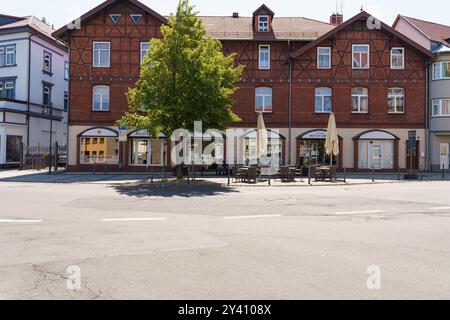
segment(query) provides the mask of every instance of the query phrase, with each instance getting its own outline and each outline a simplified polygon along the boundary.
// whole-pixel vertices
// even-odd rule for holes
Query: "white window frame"
[[[69,62],[65,61],[64,64],[64,78],[65,80],[69,80],[70,74],[70,66]]]
[[[94,40],[92,49],[93,55],[93,59],[92,63],[94,68],[109,68],[111,64],[111,44],[110,42],[100,41],[95,41]],[[102,65],[101,62],[101,53],[102,51],[106,51],[106,49],[95,49],[95,45],[97,44],[108,44],[108,64],[106,65]],[[95,60],[96,56],[98,56],[98,61],[99,65],[96,65]]]
[[[357,70],[366,70],[370,69],[370,45],[368,44],[353,44],[352,47],[352,69]],[[364,54],[362,52],[355,52],[355,47],[366,47],[367,49],[367,67],[355,67],[354,64],[355,58],[354,60],[354,55],[357,53],[360,55]],[[360,60],[362,60],[361,58],[360,56]]]
[[[148,53],[150,50],[150,43],[148,42],[141,42],[140,45],[140,62],[142,65],[144,58]],[[149,46],[148,49],[144,49],[143,46],[147,44]],[[144,51],[146,51],[145,55],[144,54],[143,55]]]
[[[266,45],[262,44],[263,45],[259,45],[258,58],[258,66],[260,70],[270,70],[271,66],[271,47],[270,45]],[[261,61],[262,63],[261,54],[261,49],[263,48],[267,48],[268,52],[268,66],[266,67],[262,66]]]
[[[48,85],[44,85],[43,88],[42,105],[49,107],[51,104],[51,87]],[[47,104],[45,104],[45,96],[47,96]]]
[[[317,69],[331,69],[332,58],[331,57],[331,51],[332,53],[331,47],[317,47]],[[324,55],[325,54],[321,54],[320,51],[322,49],[326,49],[329,51],[328,56],[328,65],[329,66],[325,67],[320,66],[320,56]]]
[[[315,113],[326,113],[324,114],[332,113],[333,111],[333,92],[332,88],[328,87],[319,87],[315,88],[315,94],[314,107]],[[324,110],[324,105],[325,97],[330,97],[331,99],[331,110],[329,111]],[[316,98],[319,97],[321,98],[321,110],[318,111],[316,108]],[[317,90],[319,90],[320,89],[327,89],[331,91],[331,93],[329,94],[317,94]]]
[[[391,48],[390,61],[391,59],[391,69],[396,70],[404,70],[405,68],[405,48],[403,47],[395,47]],[[401,56],[402,60],[402,65],[400,66],[394,66],[394,59],[393,61],[394,56]],[[402,52],[402,54],[401,55],[392,53],[394,50],[401,50]]]
[[[0,47],[0,67],[5,66],[6,60],[5,47]]]
[[[3,66],[14,66],[16,63],[16,46],[14,45],[5,45],[7,46],[3,46],[4,50],[4,62]],[[8,64],[8,58],[9,56],[11,61]]]
[[[432,80],[437,80],[450,79],[450,76],[446,77],[444,77],[442,73],[443,73],[444,68],[443,67],[444,64],[449,65],[449,69],[450,67],[450,61],[442,61],[434,63],[433,62],[432,75]],[[436,67],[440,68],[439,69],[439,75],[437,78],[435,71]]]
[[[63,107],[64,111],[68,111],[69,107],[69,94],[66,90],[64,93]],[[67,106],[66,104],[67,101]]]
[[[395,111],[392,111],[388,110],[389,115],[390,114],[404,114],[405,112],[406,107],[405,90],[404,88],[396,87],[388,88],[388,103],[389,103],[391,97],[392,98],[396,98],[394,99],[395,103]],[[398,97],[402,97],[403,99],[403,109],[402,111],[398,111],[397,100]],[[393,90],[398,90],[401,89],[403,93],[402,95],[396,94],[391,94],[390,91]],[[388,105],[388,109],[390,108],[389,104]]]
[[[51,73],[52,71],[52,54],[50,52],[46,51],[44,51],[43,58],[43,71],[47,73]],[[46,63],[48,60],[48,69],[46,69]]]
[[[4,84],[4,97],[8,99],[15,99],[15,82],[13,81],[5,81]],[[8,97],[7,93],[9,89],[10,91],[12,88],[12,97]]]
[[[110,101],[111,103],[110,96],[110,88],[109,86],[101,85],[96,85],[98,86],[94,86],[92,90],[93,90],[92,101],[92,111],[97,112],[109,112],[110,110]],[[96,96],[95,90],[98,89],[107,89],[108,95],[108,107],[107,109],[103,107],[103,95],[100,95],[100,109],[95,109],[95,94]]]
[[[444,117],[450,117],[450,106],[449,108],[449,112],[448,114],[444,114],[443,111],[443,102],[448,100],[450,105],[450,98],[442,98],[440,99],[433,99],[432,102],[432,117],[437,117],[435,118]],[[436,102],[437,104],[439,109],[439,113],[437,114],[433,111],[436,109],[434,109]]]
[[[261,15],[259,16],[258,17],[258,32],[269,32],[270,30],[270,17],[267,15]],[[267,18],[267,26],[262,26],[261,23],[261,18]]]
[[[262,112],[263,113],[271,113],[273,112],[273,88],[269,87],[259,87],[255,88],[255,111],[258,113]],[[269,96],[272,102],[271,107],[272,109],[270,110],[265,110],[265,105],[266,100]],[[263,99],[263,106],[262,110],[259,110],[257,105],[258,97],[262,97]],[[258,89],[270,89],[270,95],[268,94],[262,94],[258,93]]]
[[[355,114],[367,114],[369,111],[369,89],[364,87],[353,87],[352,90],[351,98],[352,104],[352,113]],[[358,98],[358,109],[357,111],[353,110],[353,99],[354,97]],[[367,110],[362,110],[362,98],[363,98],[366,97],[367,99]],[[366,92],[368,92],[365,94],[354,94],[353,91],[355,89],[362,89]]]

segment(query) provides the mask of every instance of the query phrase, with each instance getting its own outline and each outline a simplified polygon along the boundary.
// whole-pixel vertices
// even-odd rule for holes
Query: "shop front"
[[[285,157],[284,153],[285,145],[285,137],[280,134],[269,129],[267,132],[267,145],[266,154],[261,156],[258,159],[258,147],[257,130],[253,130],[244,137],[243,146],[243,151],[244,159],[243,164],[248,165],[257,165],[259,160],[260,162],[262,158],[270,159],[269,161],[273,166],[274,164],[283,165],[285,162]]]
[[[360,171],[371,170],[376,170],[391,171],[398,170],[399,156],[399,138],[392,134],[386,131],[377,131],[367,131],[360,134],[353,138],[355,146],[355,160],[356,170]]]
[[[298,166],[321,165],[328,165],[332,164],[337,167],[342,169],[343,142],[343,138],[339,136],[339,142],[340,154],[336,157],[337,156],[330,157],[332,156],[326,154],[325,143],[327,134],[327,130],[321,129],[316,129],[305,132],[297,137],[297,147],[296,160]]]
[[[118,134],[115,130],[107,128],[92,128],[81,133],[78,137],[79,156],[78,161],[80,168],[89,169],[94,165],[104,165],[114,170],[119,169],[120,152],[119,147],[119,141]]]
[[[162,133],[158,138],[151,137],[146,130],[142,130],[138,131],[134,131],[128,135],[128,171],[140,171],[159,168],[163,167],[163,163],[167,166],[168,155],[167,153],[166,138]]]

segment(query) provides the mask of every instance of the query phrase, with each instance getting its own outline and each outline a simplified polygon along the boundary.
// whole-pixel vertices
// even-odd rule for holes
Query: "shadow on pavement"
[[[57,172],[50,175],[46,172],[38,172],[34,173],[30,173],[26,174],[0,177],[0,182],[32,183],[50,183],[73,184],[81,183],[100,182],[105,181],[110,182],[114,182],[130,180],[143,180],[152,178],[148,175],[133,175],[121,174],[107,175],[99,174],[95,175],[91,174],[68,174],[64,172]]]
[[[230,193],[238,193],[238,191],[218,183],[202,181],[190,182],[192,183],[172,181],[173,182],[160,182],[154,183],[144,182],[116,185],[110,186],[113,188],[119,193],[123,195],[138,197],[140,198],[145,197],[186,197],[184,198],[193,197],[204,197]]]

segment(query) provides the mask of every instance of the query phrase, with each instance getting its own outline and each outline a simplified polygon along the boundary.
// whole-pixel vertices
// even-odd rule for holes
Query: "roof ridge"
[[[403,15],[400,15],[403,17],[407,19],[410,19],[419,21],[427,23],[436,25],[448,28],[450,29],[450,26],[448,25],[443,24],[431,21],[421,19],[407,16]]]

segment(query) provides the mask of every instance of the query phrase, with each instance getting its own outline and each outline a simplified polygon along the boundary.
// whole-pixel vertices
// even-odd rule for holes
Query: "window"
[[[433,64],[433,80],[445,79],[450,78],[450,62],[439,62]]]
[[[352,113],[368,113],[368,89],[366,88],[353,88],[352,91]]]
[[[390,88],[388,91],[388,101],[389,113],[404,113],[404,89],[400,88]]]
[[[258,31],[261,32],[269,32],[269,16],[259,16],[258,19]]]
[[[318,113],[328,113],[332,112],[332,89],[330,88],[316,88],[315,91],[315,112]]]
[[[110,43],[108,42],[94,42],[93,45],[93,66],[96,67],[110,67]]]
[[[3,80],[3,82],[0,78],[0,99],[3,98],[9,99],[13,100],[15,97],[15,82],[13,81],[7,80]]]
[[[65,80],[69,80],[70,73],[70,69],[69,69],[70,67],[69,62],[65,62],[64,65],[64,78]]]
[[[272,88],[256,88],[256,112],[261,112],[268,113],[272,112]]]
[[[405,49],[403,48],[392,48],[391,51],[391,69],[404,69],[405,63],[404,55],[405,53]]]
[[[43,105],[48,107],[49,105],[50,107],[51,97],[51,90],[50,86],[46,85],[44,85],[43,88]]]
[[[317,65],[318,69],[330,69],[331,67],[331,48],[327,47],[319,47],[317,50]]]
[[[352,63],[353,69],[368,69],[369,67],[369,45],[353,45],[352,48],[353,52],[352,53],[352,58],[353,62]]]
[[[143,62],[145,57],[148,53],[150,49],[150,44],[147,42],[142,42],[140,45],[140,59],[141,65]]]
[[[95,86],[93,89],[93,111],[109,111],[109,91],[110,91],[109,87],[105,86]]]
[[[3,97],[7,99],[11,99],[11,100],[15,99],[15,82],[11,81],[5,81],[7,82],[3,82],[4,89],[2,91],[4,90]]]
[[[93,144],[98,144],[98,138],[93,138]]]
[[[270,69],[270,46],[268,45],[260,45],[259,48],[259,69],[263,69],[267,70]]]
[[[9,46],[1,46],[0,49],[0,67],[6,66],[10,66],[15,65],[16,61],[16,49],[15,45]]]
[[[43,71],[46,73],[51,73],[52,67],[52,57],[51,53],[44,51],[43,67]]]
[[[449,117],[450,115],[450,99],[437,99],[433,100],[433,114],[432,112],[433,117]]]
[[[104,145],[94,144],[94,140],[101,138],[92,130],[80,139],[80,164],[92,164],[95,162],[101,162],[109,164],[117,164],[119,160],[119,142],[117,137],[103,137],[100,139],[104,139],[105,143]],[[89,136],[91,132],[93,135]]]
[[[69,96],[68,92],[65,92],[64,95],[64,111],[68,111],[69,103]]]

